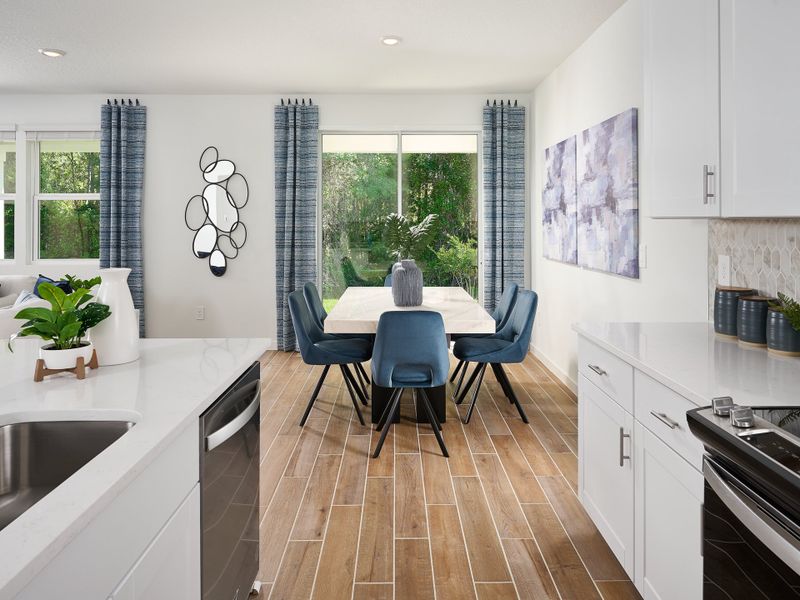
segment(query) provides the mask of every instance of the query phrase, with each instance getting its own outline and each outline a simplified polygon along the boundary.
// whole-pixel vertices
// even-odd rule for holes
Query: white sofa
[[[23,308],[39,306],[48,307],[49,303],[41,299],[31,300],[19,306],[14,307],[13,303],[22,291],[32,291],[37,280],[37,276],[17,275],[6,276],[0,274],[0,339],[6,339],[18,331],[23,322],[13,317]]]

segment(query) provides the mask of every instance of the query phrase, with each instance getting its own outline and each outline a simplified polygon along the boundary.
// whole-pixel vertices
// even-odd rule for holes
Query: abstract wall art
[[[631,278],[639,278],[638,249],[639,245],[637,109],[632,108],[581,132],[577,140],[577,214],[578,264],[583,267],[612,273]]]
[[[542,194],[543,254],[545,258],[573,264],[577,264],[578,257],[577,222],[576,136],[571,137],[545,149],[544,184]]]

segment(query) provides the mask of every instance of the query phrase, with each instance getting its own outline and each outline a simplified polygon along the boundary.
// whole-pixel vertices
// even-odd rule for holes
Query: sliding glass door
[[[326,308],[330,309],[348,286],[381,286],[394,261],[383,235],[386,218],[393,213],[405,215],[412,223],[417,223],[430,214],[436,214],[430,244],[415,258],[424,272],[426,285],[461,286],[478,298],[478,134],[432,134],[410,133],[376,134],[324,133],[322,137],[321,268],[321,291]]]

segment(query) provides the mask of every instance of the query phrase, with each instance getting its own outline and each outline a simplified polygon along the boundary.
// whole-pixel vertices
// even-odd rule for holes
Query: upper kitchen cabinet
[[[800,76],[800,0],[720,0],[721,159],[723,168],[721,182],[722,214],[729,217],[775,217],[800,215]]]
[[[795,140],[800,139],[800,37],[794,33],[800,21],[799,0],[644,0],[644,58],[645,102],[643,114],[645,147],[643,152],[646,186],[650,207],[649,216],[659,218],[696,217],[765,217],[800,216],[800,146]]]
[[[718,0],[644,0],[644,55],[645,109],[643,113],[645,147],[643,153],[646,188],[650,206],[648,215],[654,217],[720,217],[720,205],[716,193],[719,158],[719,77]]]

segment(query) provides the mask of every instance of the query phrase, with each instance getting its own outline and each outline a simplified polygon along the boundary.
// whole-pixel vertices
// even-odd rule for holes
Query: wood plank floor
[[[504,396],[491,371],[487,370],[477,409],[469,425],[463,426],[458,418],[466,409],[447,401],[448,420],[442,431],[450,453],[449,460],[442,457],[429,427],[413,423],[414,403],[404,395],[401,423],[393,427],[379,459],[368,458],[378,439],[374,431],[359,424],[339,371],[332,369],[304,429],[299,427],[300,417],[322,369],[305,365],[295,353],[269,352],[262,357],[261,561],[262,599],[433,600],[496,599],[628,600],[640,597],[577,499],[577,404],[574,394],[531,355],[507,371],[532,424],[526,426]]]

